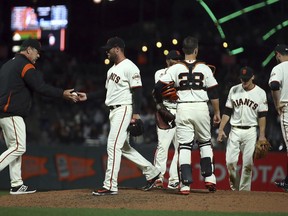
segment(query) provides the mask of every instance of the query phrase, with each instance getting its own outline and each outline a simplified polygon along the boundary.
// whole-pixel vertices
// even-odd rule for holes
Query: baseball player
[[[214,112],[213,120],[215,124],[220,123],[220,116],[218,92],[218,84],[210,68],[205,63],[197,61],[196,59],[198,52],[198,40],[193,37],[189,36],[184,39],[182,49],[185,55],[185,61],[182,62],[169,67],[165,75],[161,77],[155,86],[155,94],[159,103],[162,103],[161,93],[161,89],[170,82],[175,82],[175,87],[178,89],[177,94],[179,98],[177,102],[176,121],[176,129],[177,139],[179,143],[179,161],[181,177],[180,194],[187,195],[190,193],[190,185],[192,181],[191,152],[194,139],[198,141],[200,150],[200,155],[201,173],[204,178],[207,189],[212,192],[216,191],[216,178],[214,174],[214,162],[211,138],[210,116],[207,101],[211,101]]]
[[[276,109],[280,117],[280,121],[282,132],[283,137],[286,145],[287,153],[287,165],[286,178],[280,181],[275,182],[276,186],[283,189],[287,192],[288,190],[288,117],[286,113],[288,112],[288,45],[283,44],[279,44],[274,48],[276,60],[279,64],[272,69],[269,81],[269,85],[271,90],[274,103]]]
[[[93,191],[92,194],[96,196],[107,195],[114,195],[118,194],[118,185],[117,181],[122,155],[136,164],[141,169],[147,180],[147,185],[143,186],[143,191],[147,191],[154,187],[155,182],[160,173],[156,167],[154,166],[147,160],[129,144],[129,133],[127,129],[131,121],[135,119],[140,119],[140,112],[142,96],[142,83],[139,69],[134,63],[125,57],[124,52],[125,45],[123,40],[118,37],[111,37],[103,48],[106,52],[108,57],[114,64],[107,72],[107,78],[105,86],[107,90],[105,104],[109,107],[110,111],[109,117],[110,121],[110,131],[108,136],[107,151],[108,157],[107,166],[103,188]],[[87,100],[87,95],[84,93],[78,92],[81,101]]]
[[[159,187],[163,187],[164,176],[166,172],[166,165],[168,152],[170,144],[173,142],[174,148],[174,153],[172,161],[170,165],[169,173],[168,186],[169,189],[177,189],[179,185],[178,168],[178,148],[179,146],[176,135],[176,127],[167,130],[161,129],[157,127],[158,142],[157,149],[155,153],[154,164],[157,169],[161,172],[160,178],[156,180],[155,186]],[[182,59],[180,52],[176,50],[171,50],[166,57],[167,68],[161,69],[156,72],[154,77],[155,79],[156,84],[160,78],[165,75],[168,68],[178,62]],[[164,100],[163,103],[170,112],[175,115],[176,113],[176,103],[168,100]]]
[[[8,149],[0,155],[0,172],[9,165],[10,178],[11,182],[11,187],[10,194],[16,195],[21,194],[27,194],[36,192],[36,190],[24,184],[21,175],[21,168],[22,156],[26,150],[26,127],[24,119],[28,114],[30,110],[32,101],[32,95],[34,91],[43,95],[58,98],[64,98],[76,102],[79,98],[71,93],[75,89],[62,90],[49,85],[45,83],[40,71],[35,68],[35,64],[40,55],[41,44],[37,40],[29,39],[23,42],[20,49],[20,52],[15,55],[16,56],[3,65],[0,71],[0,123],[6,144]]]
[[[230,89],[225,108],[219,128],[219,131],[217,139],[218,142],[222,142],[223,138],[227,137],[224,131],[226,125],[230,118],[231,130],[227,141],[226,154],[226,163],[229,175],[229,179],[230,187],[233,191],[237,190],[242,191],[250,191],[251,189],[252,172],[253,162],[253,155],[255,148],[257,137],[257,127],[259,124],[259,140],[266,140],[265,134],[266,122],[266,117],[268,110],[267,99],[265,91],[253,83],[254,77],[253,69],[249,67],[244,67],[240,69],[240,74],[241,84],[234,86]],[[237,166],[240,150],[242,153],[242,162],[243,160],[241,177],[238,175]]]

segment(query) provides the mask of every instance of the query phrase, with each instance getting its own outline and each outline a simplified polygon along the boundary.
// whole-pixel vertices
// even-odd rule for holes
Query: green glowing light
[[[232,50],[228,53],[231,55],[236,55],[240,53],[244,52],[244,48],[243,47],[239,47],[239,48]]]
[[[274,34],[278,31],[288,26],[288,20],[285,21],[280,24],[279,24],[270,30],[265,34],[262,36],[262,38],[264,41],[268,39]]]
[[[274,51],[270,53],[267,58],[263,61],[261,65],[263,66],[261,67],[265,67],[271,60],[274,56],[275,56]]]
[[[197,0],[205,10],[208,14],[214,23],[222,39],[226,39],[224,38],[226,37],[224,32],[222,28],[217,19],[211,10],[206,3],[202,0]]]
[[[268,0],[261,2],[242,9],[226,16],[219,19],[218,22],[221,24],[226,22],[237,17],[242,15],[242,14],[250,12],[266,6],[280,1],[278,0]]]

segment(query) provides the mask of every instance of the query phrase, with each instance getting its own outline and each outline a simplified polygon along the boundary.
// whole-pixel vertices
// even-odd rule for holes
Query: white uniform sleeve
[[[127,63],[127,67],[125,72],[128,74],[125,74],[127,78],[129,83],[130,83],[130,88],[142,86],[140,71],[138,67],[132,62],[129,59],[130,63],[129,66]]]
[[[266,92],[263,90],[262,90],[259,96],[260,96],[261,100],[259,104],[258,112],[264,112],[268,111],[268,105]]]
[[[155,72],[154,79],[155,79],[155,83],[157,83],[163,75],[165,75],[167,68],[163,69],[161,69]]]
[[[234,90],[233,91],[234,87],[232,87],[229,92],[226,102],[225,106],[229,108],[233,108],[233,107],[232,96],[231,98],[232,94],[232,93]]]
[[[283,79],[281,71],[278,65],[274,67],[271,72],[269,80],[269,84],[274,81],[276,81],[280,83],[281,86],[281,80]]]

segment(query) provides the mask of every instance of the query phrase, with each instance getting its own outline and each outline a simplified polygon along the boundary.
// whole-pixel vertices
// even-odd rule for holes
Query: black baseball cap
[[[168,61],[168,59],[177,60],[181,60],[182,58],[182,57],[181,53],[177,50],[172,50],[167,54],[166,58]]]
[[[242,67],[240,70],[240,79],[241,79],[245,82],[246,82],[251,79],[254,74],[254,70],[252,68],[245,66],[246,67]]]
[[[282,55],[288,55],[288,46],[285,44],[278,44],[274,49],[275,52],[278,52]]]
[[[41,43],[36,39],[28,39],[24,41],[23,41],[22,45],[21,43],[20,51],[27,49],[29,47],[35,48],[40,54],[41,48]]]
[[[121,48],[125,48],[125,44],[123,40],[120,38],[116,36],[117,37],[113,37],[109,39],[108,40],[105,46],[101,47],[106,51],[107,51],[111,49],[112,48],[117,47]]]

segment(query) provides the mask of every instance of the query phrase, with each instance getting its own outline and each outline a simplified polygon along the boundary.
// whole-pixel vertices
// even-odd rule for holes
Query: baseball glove
[[[133,118],[130,123],[127,129],[128,132],[130,132],[130,135],[135,137],[138,136],[142,135],[144,131],[144,125],[141,119],[135,119]]]
[[[271,147],[270,143],[266,140],[258,140],[256,144],[256,146],[254,152],[254,156],[253,154],[254,159],[260,159],[265,158],[268,153],[268,152]]]
[[[162,104],[157,104],[156,106],[157,110],[155,114],[156,125],[161,129],[170,129],[175,127],[175,115],[174,115]]]
[[[170,83],[166,85],[163,87],[161,92],[162,96],[163,99],[166,100],[174,101],[178,99],[177,91],[175,87],[174,86],[174,82],[170,82]]]

